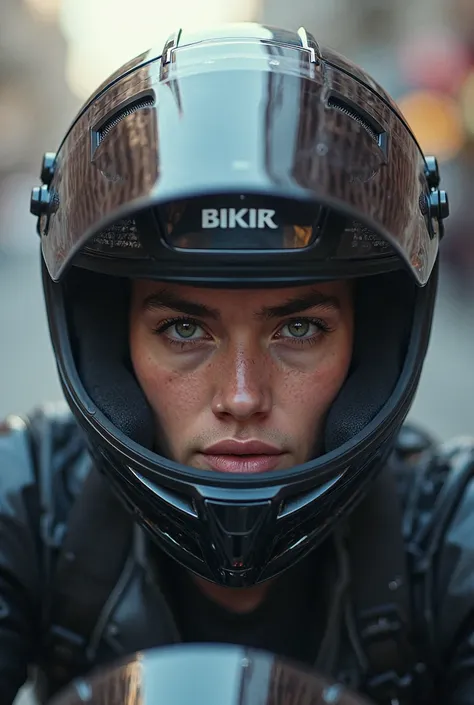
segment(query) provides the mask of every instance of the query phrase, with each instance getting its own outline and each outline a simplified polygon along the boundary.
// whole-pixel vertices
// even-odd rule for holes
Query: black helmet
[[[191,571],[222,585],[241,587],[263,581],[283,571],[312,550],[359,501],[384,462],[412,402],[427,349],[436,291],[438,245],[448,208],[446,194],[440,190],[436,159],[424,158],[411,131],[392,100],[364,71],[318,44],[303,28],[295,33],[255,24],[238,24],[198,33],[177,32],[160,51],[146,52],[114,73],[85,104],[55,155],[44,156],[42,186],[33,190],[32,211],[37,217],[42,246],[45,296],[54,350],[66,398],[84,432],[96,464],[161,548]],[[154,449],[153,416],[131,368],[127,334],[128,280],[136,277],[208,287],[286,287],[333,279],[357,278],[355,347],[349,374],[326,418],[323,454],[299,467],[257,475],[232,475],[182,466]]]

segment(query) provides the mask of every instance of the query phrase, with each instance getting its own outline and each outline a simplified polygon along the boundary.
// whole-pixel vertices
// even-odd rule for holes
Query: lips
[[[278,465],[284,452],[275,447],[260,441],[254,440],[247,441],[225,440],[208,447],[202,454],[206,464],[212,470],[231,473],[259,473],[274,470]]]

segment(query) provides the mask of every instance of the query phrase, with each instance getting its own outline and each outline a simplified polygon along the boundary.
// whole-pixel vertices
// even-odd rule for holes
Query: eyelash
[[[280,327],[279,332],[286,325],[296,321],[301,322],[307,322],[316,326],[319,330],[321,334],[326,335],[335,330],[323,320],[318,318],[306,317],[292,317],[284,322]],[[160,335],[166,332],[169,328],[178,323],[183,322],[190,323],[203,328],[202,324],[198,320],[185,316],[182,316],[162,321],[157,327],[153,329],[153,334]],[[315,345],[319,336],[314,336],[310,338],[286,337],[281,336],[277,339],[291,340],[291,344],[295,343],[308,346]],[[182,349],[191,345],[201,343],[203,339],[191,340],[178,340],[171,338],[167,338],[167,342],[172,345],[176,345]]]

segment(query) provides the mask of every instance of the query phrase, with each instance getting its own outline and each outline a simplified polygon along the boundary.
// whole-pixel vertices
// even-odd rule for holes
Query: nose
[[[213,412],[217,417],[229,416],[239,421],[244,421],[256,415],[264,417],[269,414],[272,408],[272,395],[269,381],[268,364],[261,352],[256,350],[252,351],[241,347],[233,350],[229,350],[222,361],[218,382],[212,405]]]

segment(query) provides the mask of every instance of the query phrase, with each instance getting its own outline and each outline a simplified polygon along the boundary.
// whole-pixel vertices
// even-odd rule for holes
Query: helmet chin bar
[[[207,580],[224,587],[245,588],[274,578],[303,558],[320,544],[334,527],[335,523],[345,517],[364,495],[366,487],[381,467],[381,461],[390,450],[390,444],[385,443],[385,454],[381,450],[362,468],[349,468],[306,492],[290,495],[283,484],[255,490],[231,490],[194,484],[192,488],[193,500],[188,505],[176,494],[150,481],[131,467],[127,468],[131,477],[140,482],[140,487],[130,484],[125,493],[123,482],[118,481],[117,467],[107,453],[102,454],[102,467],[118,494],[154,542],[172,558],[192,572]],[[337,509],[332,500],[333,491],[340,494]],[[245,498],[257,495],[262,499],[252,501]]]
[[[256,547],[258,543],[263,543],[262,538],[270,534],[271,528],[276,519],[275,502],[267,501],[260,502],[231,504],[207,499],[203,502],[205,513],[201,520],[207,521],[211,542],[210,547],[215,560],[216,566],[225,583],[231,586],[238,586],[245,584],[247,580],[253,581],[259,577],[255,573],[255,561]]]

